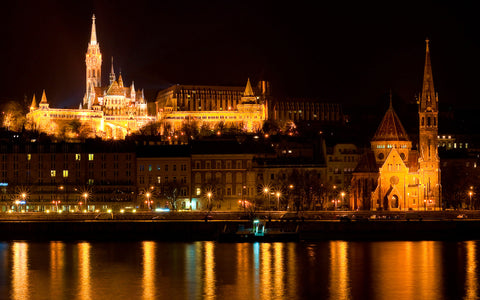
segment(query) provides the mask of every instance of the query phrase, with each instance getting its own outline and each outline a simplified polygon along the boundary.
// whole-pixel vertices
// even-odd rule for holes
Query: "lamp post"
[[[267,195],[268,199],[268,210],[270,210],[270,197],[269,188],[267,187],[264,188],[264,193]]]
[[[344,198],[346,194],[346,193],[342,191],[341,193],[342,201],[342,205],[344,205]]]
[[[210,192],[207,193],[208,200],[207,209],[210,209],[211,205],[211,201],[212,193]]]
[[[22,202],[24,206],[25,204],[25,212],[26,210],[26,194],[24,191],[21,195],[22,197]]]
[[[147,201],[146,202],[149,209],[151,210],[151,206],[150,197],[151,195],[148,191],[146,194]]]
[[[426,204],[427,200],[425,198],[424,200],[424,211],[426,211]]]
[[[84,211],[88,212],[88,204],[87,206],[88,193],[86,192],[83,194],[85,206],[86,210]]]
[[[468,193],[470,198],[470,204],[469,202],[470,209],[471,211],[472,207],[472,198],[473,192],[472,191],[468,191],[470,192]]]
[[[280,210],[279,199],[281,195],[281,193],[277,191],[276,193],[277,199],[277,211],[279,211]]]

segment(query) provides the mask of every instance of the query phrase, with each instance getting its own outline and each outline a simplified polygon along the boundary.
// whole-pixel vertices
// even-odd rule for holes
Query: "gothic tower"
[[[429,209],[441,209],[440,194],[441,187],[440,182],[440,174],[437,136],[438,138],[438,96],[435,92],[434,88],[429,46],[429,41],[427,38],[426,43],[426,52],[422,92],[418,101],[419,109],[419,179],[420,183],[419,204]]]
[[[85,62],[86,64],[86,91],[85,96],[83,102],[84,107],[87,105],[90,110],[93,102],[94,92],[94,87],[101,87],[101,72],[102,56],[100,50],[99,44],[97,41],[95,21],[95,15],[93,15],[92,20],[91,39],[88,45]]]

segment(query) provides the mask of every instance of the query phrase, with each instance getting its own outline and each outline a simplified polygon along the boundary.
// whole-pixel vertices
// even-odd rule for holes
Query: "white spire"
[[[95,16],[93,13],[92,20],[92,24],[91,37],[90,44],[92,45],[96,45],[97,43],[96,29],[95,22]]]

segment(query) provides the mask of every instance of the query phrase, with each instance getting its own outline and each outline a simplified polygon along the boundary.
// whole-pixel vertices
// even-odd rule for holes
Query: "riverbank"
[[[251,226],[251,221],[240,220],[112,220],[8,220],[0,221],[0,240],[145,240],[168,241],[189,241],[218,240],[221,233]],[[304,220],[286,221],[274,220],[266,222],[266,228],[281,231],[290,232],[294,230],[298,232],[300,240],[307,241],[334,240],[473,240],[480,239],[480,220],[457,219],[449,220],[368,220],[349,221],[337,220]]]

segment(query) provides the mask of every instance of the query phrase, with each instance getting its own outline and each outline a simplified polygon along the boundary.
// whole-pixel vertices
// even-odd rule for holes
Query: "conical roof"
[[[395,112],[390,101],[390,106],[385,115],[372,140],[373,141],[409,141],[408,136],[398,116]]]

